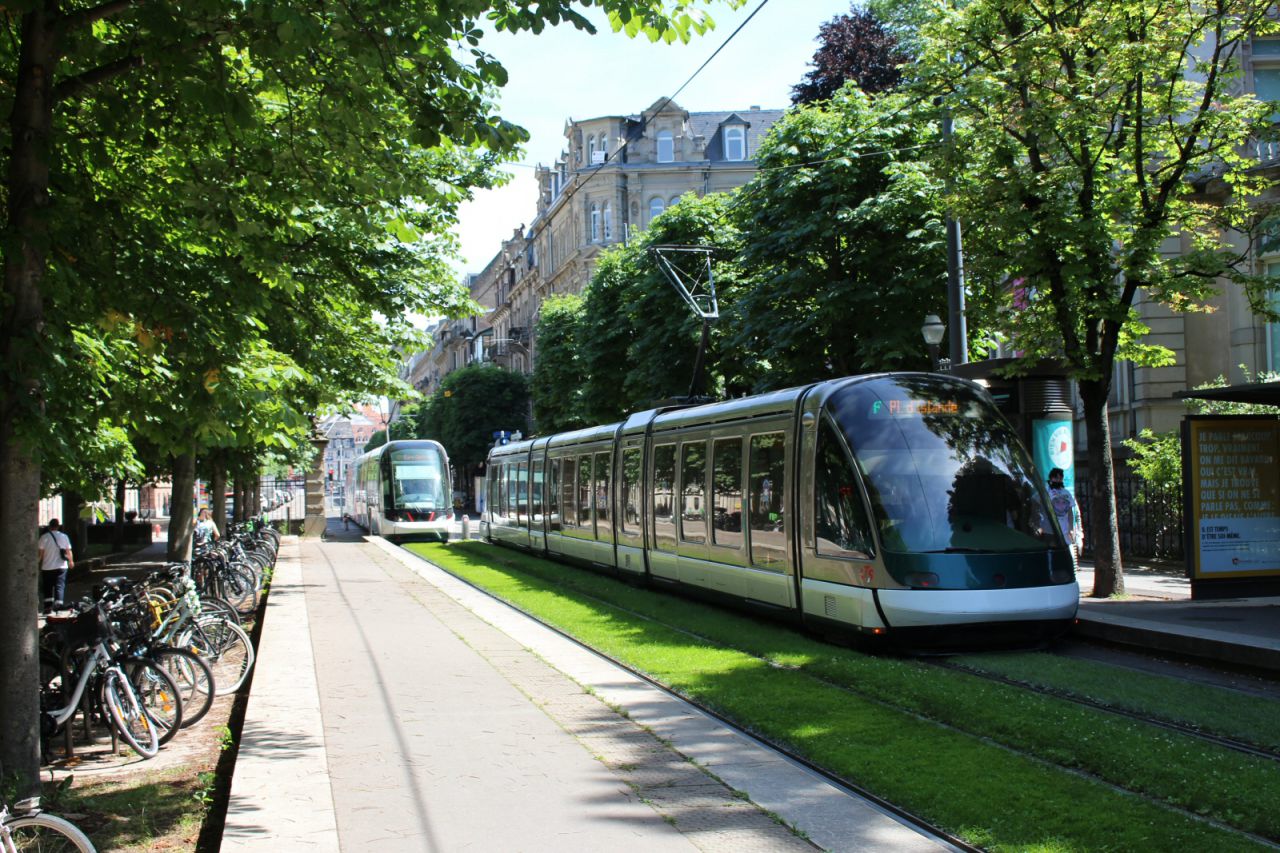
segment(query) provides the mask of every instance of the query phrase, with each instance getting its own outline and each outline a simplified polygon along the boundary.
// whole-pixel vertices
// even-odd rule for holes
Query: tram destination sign
[[[1184,495],[1188,569],[1193,582],[1204,580],[1280,578],[1280,420],[1269,416],[1191,416],[1183,421],[1183,466],[1185,474]]]

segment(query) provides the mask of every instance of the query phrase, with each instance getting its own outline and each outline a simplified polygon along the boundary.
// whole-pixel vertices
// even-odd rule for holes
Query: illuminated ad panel
[[[1184,470],[1188,480],[1188,510],[1186,517],[1193,580],[1280,575],[1280,420],[1237,417],[1193,417],[1184,421]]]

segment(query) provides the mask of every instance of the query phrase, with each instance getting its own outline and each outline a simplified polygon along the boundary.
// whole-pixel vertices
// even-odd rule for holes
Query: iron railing
[[[1154,486],[1132,473],[1117,467],[1115,474],[1115,491],[1117,518],[1122,559],[1182,560],[1184,556],[1184,527],[1181,488],[1162,488]],[[1085,534],[1083,554],[1087,556],[1092,554],[1088,472],[1077,467],[1075,489]]]

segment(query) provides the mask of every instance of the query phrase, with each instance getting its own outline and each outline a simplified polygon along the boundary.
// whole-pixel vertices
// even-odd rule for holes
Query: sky
[[[551,165],[565,146],[564,122],[601,116],[634,114],[676,91],[755,9],[761,9],[675,100],[688,111],[744,110],[755,104],[765,109],[789,107],[791,88],[804,77],[817,46],[816,37],[822,24],[850,10],[850,0],[764,0],[749,0],[742,9],[710,8],[716,28],[683,44],[650,43],[644,36],[633,39],[612,32],[603,16],[591,16],[599,32],[593,36],[565,25],[537,34],[488,33],[480,45],[500,60],[509,73],[509,83],[499,94],[500,114],[531,132],[524,155],[507,169],[513,180],[500,189],[477,192],[476,198],[461,205],[458,234],[463,257],[458,273],[480,272],[517,227],[529,224],[535,215],[536,189],[533,165]]]

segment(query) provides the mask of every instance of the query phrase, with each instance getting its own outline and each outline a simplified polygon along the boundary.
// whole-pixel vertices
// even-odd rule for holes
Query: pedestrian
[[[219,530],[212,518],[211,511],[207,508],[203,508],[199,512],[194,532],[194,544],[197,550],[203,550],[220,538]]]
[[[40,560],[42,593],[44,612],[48,613],[63,607],[68,570],[74,566],[72,546],[68,536],[60,530],[60,521],[55,518],[48,523],[46,532],[38,539],[38,551]]]
[[[1060,528],[1072,554],[1073,563],[1078,563],[1079,551],[1083,537],[1079,510],[1073,491],[1065,487],[1065,475],[1063,469],[1055,467],[1049,473],[1048,481],[1051,506]]]

